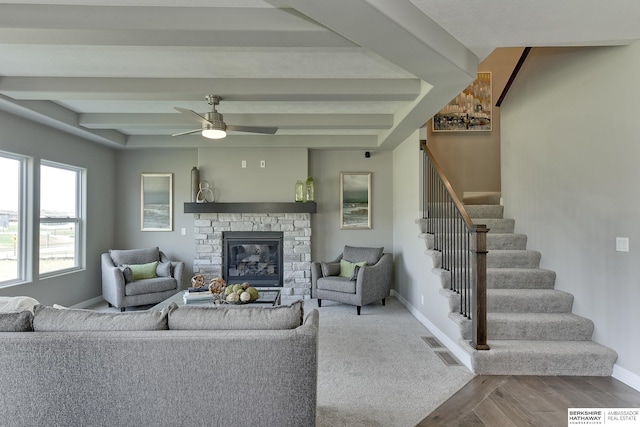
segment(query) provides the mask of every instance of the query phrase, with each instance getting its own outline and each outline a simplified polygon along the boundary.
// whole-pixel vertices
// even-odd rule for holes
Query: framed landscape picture
[[[172,189],[172,173],[143,173],[141,176],[141,231],[172,231],[172,214],[173,210]]]
[[[433,132],[460,131],[492,131],[492,77],[491,72],[478,72],[476,80],[438,112],[432,119]]]
[[[344,172],[340,174],[340,229],[371,229],[371,184],[372,172]]]

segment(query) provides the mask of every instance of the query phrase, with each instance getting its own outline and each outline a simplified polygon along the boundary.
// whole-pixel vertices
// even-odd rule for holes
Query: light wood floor
[[[477,376],[469,383],[417,425],[417,427],[436,427],[440,426],[453,427],[518,427],[522,426],[563,427],[567,425],[567,408],[640,408],[640,392],[611,377],[505,376]]]

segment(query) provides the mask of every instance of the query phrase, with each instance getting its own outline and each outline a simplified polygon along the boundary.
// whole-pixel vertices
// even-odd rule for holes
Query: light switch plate
[[[625,237],[616,237],[616,251],[625,252],[629,252],[629,238]]]

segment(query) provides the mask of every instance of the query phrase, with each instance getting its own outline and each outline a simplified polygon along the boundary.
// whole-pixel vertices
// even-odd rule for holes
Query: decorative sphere
[[[205,283],[205,279],[203,275],[194,275],[191,279],[192,286],[198,288],[203,287]]]
[[[250,293],[245,291],[240,294],[240,300],[243,302],[249,302],[251,299],[251,295]]]

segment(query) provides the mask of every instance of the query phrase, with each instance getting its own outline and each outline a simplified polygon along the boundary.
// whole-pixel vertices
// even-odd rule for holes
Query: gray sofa
[[[112,250],[101,255],[102,284],[103,298],[112,306],[120,308],[124,312],[126,307],[156,304],[170,297],[182,289],[184,263],[170,260],[157,246],[152,248],[120,250]],[[155,277],[139,279],[135,279],[130,269],[136,266],[144,265],[149,263],[157,263]]]
[[[0,312],[0,330],[28,330],[21,332],[0,332],[0,424],[14,427],[39,425],[92,426],[136,425],[173,426],[315,426],[316,413],[318,312],[313,310],[303,316],[302,301],[288,306],[270,307],[216,307],[172,306],[168,309],[118,313],[99,313],[86,310],[68,310],[42,306],[35,306],[35,315],[28,311],[8,314]]]
[[[362,306],[378,301],[385,305],[385,298],[389,296],[392,285],[392,276],[393,259],[391,254],[383,252],[383,248],[357,247],[346,245],[342,253],[335,260],[328,262],[312,262],[311,268],[312,288],[312,297],[317,298],[319,308],[323,299],[326,299],[356,306],[358,315],[360,315]],[[351,265],[352,270],[344,277],[344,262]],[[361,265],[352,266],[357,263]]]

